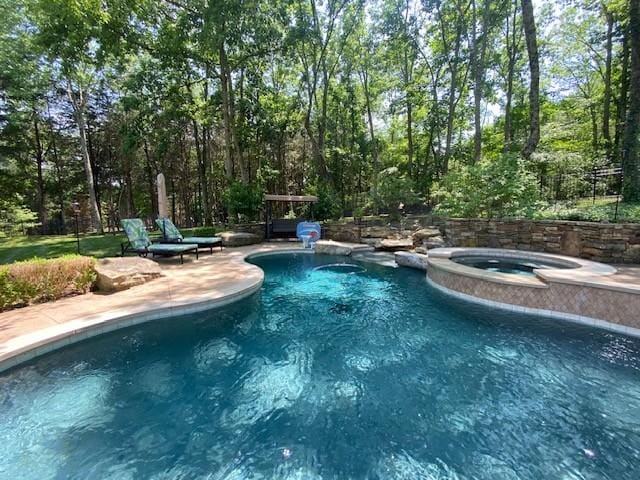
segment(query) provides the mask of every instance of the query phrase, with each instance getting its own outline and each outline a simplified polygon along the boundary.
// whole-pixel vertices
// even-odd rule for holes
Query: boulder
[[[427,248],[427,249],[440,248],[444,247],[445,245],[444,239],[440,236],[436,236],[427,239],[423,241],[423,246]]]
[[[394,251],[411,250],[413,247],[413,242],[411,238],[395,239],[388,239],[383,239],[376,243],[375,247],[377,250],[390,251]]]
[[[412,252],[400,251],[395,253],[395,261],[398,265],[427,271],[427,255]]]
[[[351,246],[338,242],[330,240],[320,240],[315,243],[315,253],[320,254],[336,255],[341,256],[346,256],[351,255],[353,249]]]
[[[96,282],[98,290],[104,292],[114,292],[124,290],[137,285],[140,285],[161,276],[161,268],[157,263],[147,258],[135,257],[117,257],[97,260],[96,267],[97,278]]]
[[[383,238],[375,237],[371,238],[362,238],[360,243],[370,246],[375,247],[375,245],[379,242],[383,240]]]
[[[255,244],[261,243],[262,240],[260,236],[252,233],[242,232],[223,232],[218,235],[222,240],[224,246],[232,247],[236,247]]]
[[[412,236],[414,246],[418,246],[422,245],[424,240],[435,237],[441,237],[441,233],[439,229],[435,228],[422,228],[413,233]]]

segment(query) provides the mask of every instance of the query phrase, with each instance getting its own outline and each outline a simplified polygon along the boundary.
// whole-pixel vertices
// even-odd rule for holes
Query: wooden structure
[[[274,202],[291,203],[307,203],[312,204],[318,201],[317,196],[306,195],[302,196],[298,195],[287,195],[265,194],[264,198],[265,204],[265,238],[268,240],[272,238],[295,238],[297,225],[306,219],[301,218],[287,219],[272,219],[272,206]]]

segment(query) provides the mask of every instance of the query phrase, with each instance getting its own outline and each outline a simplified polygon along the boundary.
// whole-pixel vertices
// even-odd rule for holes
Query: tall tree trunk
[[[219,49],[221,67],[220,70],[220,83],[222,103],[224,134],[225,143],[224,156],[225,175],[228,180],[233,180],[234,176],[234,170],[232,122],[230,112],[229,87],[226,56],[226,51],[222,42]]]
[[[86,130],[87,148],[89,156],[89,160],[91,164],[94,180],[96,203],[99,211],[101,211],[101,187],[99,181],[99,167],[96,162],[96,158],[95,153],[93,146],[92,134],[91,129],[91,124],[89,119],[87,119],[86,126]]]
[[[504,151],[508,152],[511,148],[513,140],[512,112],[513,87],[515,72],[515,68],[518,51],[517,39],[518,25],[517,21],[518,5],[518,0],[513,0],[513,11],[511,25],[507,17],[506,46],[508,59],[507,70],[506,93],[505,118],[504,131]]]
[[[225,63],[227,71],[228,91],[228,95],[229,115],[230,119],[232,136],[231,137],[233,149],[232,150],[240,171],[240,176],[241,180],[244,184],[248,184],[250,180],[248,168],[245,161],[243,150],[241,146],[239,134],[237,126],[237,121],[234,91],[232,76],[225,56]]]
[[[460,51],[462,35],[462,27],[459,21],[458,23],[454,51],[454,57],[451,64],[450,71],[451,78],[449,87],[448,100],[447,128],[446,133],[445,149],[443,161],[443,173],[447,174],[451,151],[453,136],[455,113],[457,103],[456,96],[458,80],[458,70],[460,59]]]
[[[43,174],[44,154],[41,138],[39,124],[39,114],[34,104],[33,106],[32,112],[33,116],[35,151],[37,174],[37,199],[38,219],[42,226],[41,231],[45,233],[47,218],[45,190]]]
[[[413,173],[414,152],[413,129],[413,113],[412,84],[412,65],[409,59],[407,52],[405,48],[404,55],[404,61],[403,70],[406,108],[407,112],[406,124],[407,138],[407,169],[409,177],[412,177]],[[405,35],[407,35],[406,30],[406,24],[405,27]]]
[[[202,186],[203,197],[204,221],[205,226],[212,226],[212,214],[211,199],[209,185],[208,172],[210,169],[210,154],[209,150],[210,144],[209,131],[207,126],[203,125],[202,128],[202,152],[199,165],[199,175]],[[205,104],[208,102],[209,91],[208,86],[208,79],[205,81],[204,92],[203,92]]]
[[[147,175],[147,180],[148,192],[150,197],[151,217],[155,219],[158,214],[158,201],[155,186],[155,178],[150,155],[146,138],[145,137],[143,145],[145,157],[145,167]]]
[[[47,114],[49,127],[51,138],[51,143],[56,181],[58,185],[57,197],[58,205],[60,209],[60,234],[66,234],[66,230],[64,209],[64,190],[63,183],[62,162],[58,154],[56,138],[56,133],[53,125],[53,121],[51,115],[49,100],[47,98]]]
[[[612,51],[614,19],[613,14],[604,6],[604,12],[607,23],[606,51],[604,87],[603,106],[603,115],[602,134],[607,158],[608,162],[612,160],[612,144],[610,130],[610,122],[611,94],[612,90],[611,86],[612,68]]]
[[[196,120],[192,118],[192,124],[194,133],[194,137],[198,169],[198,190],[200,202],[200,206],[203,220],[206,225],[211,225],[211,212],[209,195],[206,174],[206,163],[203,143],[201,138]]]
[[[379,169],[378,158],[378,148],[373,122],[369,83],[369,74],[367,70],[363,68],[360,73],[364,93],[367,116],[367,121],[371,144],[372,158],[372,193],[374,198],[377,198],[378,174]]]
[[[589,115],[591,119],[592,129],[592,147],[595,155],[597,153],[599,146],[599,133],[597,121],[597,114],[596,107],[595,103],[591,102],[590,99],[587,99],[588,102],[590,102],[588,108]]]
[[[614,160],[620,163],[622,162],[622,141],[626,119],[627,111],[629,83],[629,67],[630,55],[629,38],[630,34],[627,26],[623,33],[623,44],[622,49],[620,89],[617,105],[616,118],[616,125],[614,141]]]
[[[489,2],[485,2],[482,13],[479,39],[476,30],[476,1],[472,0],[473,22],[473,50],[472,48],[473,58],[472,64],[473,72],[474,94],[474,148],[473,163],[480,162],[482,151],[482,134],[481,113],[482,91],[484,87],[486,52],[488,39],[490,32],[489,18],[490,8]]]
[[[73,109],[76,122],[78,127],[81,153],[85,172],[86,183],[89,199],[89,208],[92,226],[99,234],[104,234],[100,213],[97,202],[96,195],[93,172],[88,150],[86,132],[86,120],[85,116],[86,100],[81,89],[77,92],[73,92],[70,82],[68,84],[67,93]]]
[[[623,163],[624,175],[623,196],[626,201],[640,201],[640,150],[639,146],[640,122],[640,78],[640,0],[629,0],[629,34],[631,63],[630,70],[630,97],[623,142]]]
[[[522,155],[528,160],[536,149],[540,139],[540,132],[539,115],[540,111],[539,88],[539,79],[540,75],[536,28],[532,0],[521,0],[523,24],[529,61],[530,78],[529,101],[529,136],[522,150]]]

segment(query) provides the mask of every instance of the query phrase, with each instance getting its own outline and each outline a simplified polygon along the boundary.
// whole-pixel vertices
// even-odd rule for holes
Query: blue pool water
[[[607,479],[640,479],[640,342],[630,338],[564,323],[471,306],[442,296],[426,286],[424,275],[409,269],[390,269],[362,263],[363,268],[314,268],[320,265],[344,263],[344,259],[300,254],[259,258],[255,261],[267,272],[262,292],[223,309],[152,323],[104,336],[52,354],[0,376],[0,478],[5,479],[439,479]]]

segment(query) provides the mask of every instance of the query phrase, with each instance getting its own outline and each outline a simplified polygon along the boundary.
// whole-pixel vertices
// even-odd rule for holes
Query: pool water
[[[535,276],[534,269],[561,269],[574,268],[560,263],[522,258],[522,259],[507,257],[502,258],[493,256],[466,255],[452,258],[452,261],[463,265],[494,272],[523,275]]]
[[[258,258],[255,262],[267,272],[262,292],[223,309],[159,321],[110,334],[54,353],[0,376],[0,479],[439,479],[618,479],[640,479],[640,341],[576,325],[472,306],[440,295],[427,286],[423,272],[364,264],[362,269],[313,269],[320,265],[344,262],[333,257],[298,254]]]

